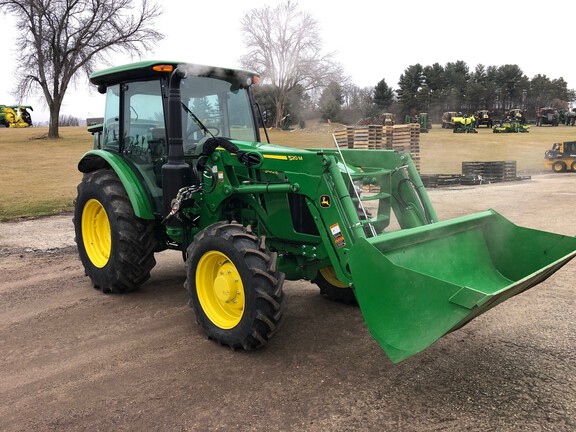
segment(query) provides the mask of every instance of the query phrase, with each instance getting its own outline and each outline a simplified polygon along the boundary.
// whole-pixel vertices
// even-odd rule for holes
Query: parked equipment
[[[461,116],[461,113],[453,112],[444,112],[442,116],[441,122],[442,124],[442,128],[452,128],[453,126],[453,120],[452,122],[453,117],[457,117]]]
[[[0,126],[15,128],[20,128],[32,126],[31,116],[27,109],[33,110],[31,106],[10,106],[0,105]]]
[[[452,117],[453,129],[453,133],[477,133],[475,125],[476,119],[474,115],[469,116],[465,115],[464,116]]]
[[[564,172],[569,170],[575,172],[576,172],[576,141],[570,141],[569,142],[553,143],[552,149],[545,151],[545,166],[555,172]]]
[[[356,125],[366,126],[371,125],[376,125],[391,126],[396,125],[395,114],[391,113],[382,113],[375,116],[363,118],[358,121]]]
[[[130,292],[148,280],[158,252],[168,249],[182,250],[187,276],[186,285],[197,321],[209,337],[224,345],[247,350],[264,346],[279,329],[286,309],[283,280],[311,280],[331,299],[357,299],[369,331],[395,363],[423,350],[446,333],[456,330],[499,303],[540,283],[576,256],[576,238],[519,227],[492,210],[440,223],[409,154],[400,154],[393,151],[328,148],[299,149],[261,142],[250,87],[260,79],[254,72],[175,63],[146,61],[113,68],[91,74],[91,82],[107,95],[104,123],[88,128],[94,134],[94,148],[83,156],[77,167],[83,174],[75,204],[75,232],[80,258],[92,283],[106,292]],[[402,230],[387,231],[392,210]],[[371,194],[362,193],[370,185]]]
[[[393,126],[395,123],[395,114],[391,113],[383,113],[382,115],[382,119],[380,123],[385,126]],[[374,123],[377,124],[379,123]]]
[[[574,126],[576,122],[576,108],[571,109],[573,110],[569,110],[565,113],[564,120],[564,124],[567,126]]]
[[[525,115],[524,110],[523,110],[519,108],[514,108],[505,112],[505,119],[507,120],[516,122],[522,125],[526,125],[527,124],[527,120]]]
[[[541,126],[545,125],[558,126],[559,124],[559,117],[558,112],[555,108],[551,107],[544,107],[537,110],[537,114],[536,125]]]
[[[415,114],[411,116],[406,114],[405,120],[405,124],[410,124],[412,123],[419,124],[421,133],[428,133],[429,130],[432,129],[432,123],[428,116],[428,113],[418,113],[420,114]]]
[[[505,118],[500,120],[494,121],[494,124],[492,128],[493,133],[525,133],[529,132],[529,127],[525,116],[523,110],[516,108],[505,112]]]
[[[492,113],[488,110],[481,110],[477,112],[474,115],[476,119],[476,127],[483,126],[483,125],[489,127],[487,128],[492,128],[493,126]]]
[[[528,133],[530,126],[522,123],[514,118],[508,118],[504,120],[500,120],[495,122],[493,128],[493,133]]]

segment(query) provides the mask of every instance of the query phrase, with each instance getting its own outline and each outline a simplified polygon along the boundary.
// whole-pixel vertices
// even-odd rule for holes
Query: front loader
[[[519,227],[492,210],[440,223],[410,156],[385,150],[339,149],[299,149],[262,142],[258,126],[259,108],[252,100],[250,89],[260,78],[253,72],[170,62],[146,61],[95,72],[90,79],[107,98],[104,124],[89,127],[94,136],[94,148],[83,156],[78,166],[84,177],[78,187],[74,219],[79,256],[92,283],[104,292],[128,292],[148,281],[157,253],[169,248],[181,251],[186,267],[186,286],[197,321],[209,337],[221,344],[247,350],[264,346],[280,328],[286,308],[283,280],[308,280],[317,284],[324,295],[335,300],[357,300],[369,330],[394,363],[410,357],[497,304],[543,281],[576,255],[576,238]],[[402,229],[390,230],[391,215]]]

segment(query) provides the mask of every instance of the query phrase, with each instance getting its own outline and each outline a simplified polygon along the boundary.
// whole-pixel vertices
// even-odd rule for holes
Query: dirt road
[[[104,295],[91,287],[74,252],[70,215],[31,222],[0,224],[0,431],[188,431],[379,431],[390,430],[413,431],[576,431],[576,265],[573,261],[538,287],[504,303],[416,356],[394,366],[368,333],[358,308],[329,302],[319,297],[317,287],[307,282],[285,282],[289,308],[281,331],[266,348],[252,353],[233,352],[208,340],[196,325],[183,286],[185,274],[179,253],[161,253],[151,279],[140,291],[125,295]],[[441,220],[493,208],[517,224],[576,236],[576,174],[549,175],[515,183],[428,190]]]

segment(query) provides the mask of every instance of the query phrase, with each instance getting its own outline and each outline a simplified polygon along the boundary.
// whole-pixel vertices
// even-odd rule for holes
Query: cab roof
[[[202,76],[229,79],[236,79],[241,83],[247,86],[250,85],[255,77],[259,77],[259,74],[247,70],[201,65],[183,62],[171,61],[150,60],[132,63],[113,67],[94,72],[90,76],[90,82],[95,85],[101,85],[108,86],[128,81],[148,79],[152,79],[167,75],[171,71],[159,71],[154,69],[154,66],[171,66],[174,71],[178,67],[184,70],[190,76]]]

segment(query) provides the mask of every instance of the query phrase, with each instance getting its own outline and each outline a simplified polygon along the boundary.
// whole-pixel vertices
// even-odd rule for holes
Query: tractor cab
[[[92,74],[91,80],[106,97],[104,123],[90,130],[95,136],[94,147],[122,155],[124,160],[145,186],[146,194],[151,200],[154,214],[163,214],[162,206],[163,186],[167,179],[162,169],[169,160],[173,164],[181,164],[180,169],[189,173],[180,172],[169,180],[168,188],[175,183],[178,188],[185,186],[180,179],[185,178],[187,183],[195,181],[193,170],[202,152],[202,145],[209,137],[225,137],[229,139],[255,142],[260,139],[248,88],[259,77],[251,72],[173,63],[142,62],[104,70]],[[173,78],[177,69],[177,79]]]

